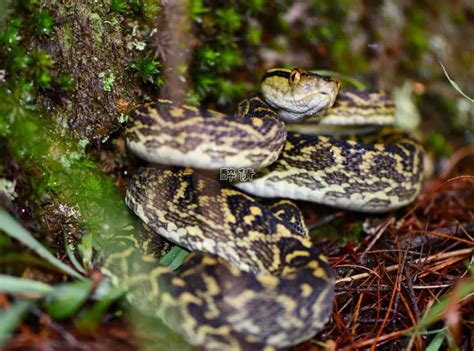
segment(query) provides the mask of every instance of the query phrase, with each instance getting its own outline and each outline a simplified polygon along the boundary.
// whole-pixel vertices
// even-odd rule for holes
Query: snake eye
[[[296,68],[292,70],[289,77],[289,80],[291,84],[297,84],[299,82],[301,74],[300,70],[297,68]]]

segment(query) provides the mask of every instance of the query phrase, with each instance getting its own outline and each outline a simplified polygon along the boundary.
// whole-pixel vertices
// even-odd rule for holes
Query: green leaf
[[[0,274],[0,292],[12,294],[23,293],[33,293],[38,294],[42,296],[52,292],[55,289],[51,286],[42,282],[26,279]]]
[[[24,314],[28,312],[35,303],[33,300],[22,300],[14,303],[7,309],[0,311],[0,347],[6,344],[10,337],[12,333],[17,327],[21,320]]]
[[[93,306],[82,313],[77,324],[78,328],[84,331],[93,332],[98,326],[104,313],[106,312],[109,306],[122,296],[124,292],[120,289],[114,288],[110,288],[106,295],[100,297],[100,300],[96,302]]]
[[[53,292],[46,297],[45,307],[48,313],[55,319],[62,319],[68,317],[76,311],[87,299],[92,289],[93,285],[92,280],[81,280],[71,283],[67,283],[56,286]]]
[[[461,95],[471,102],[474,102],[474,99],[465,94],[459,86],[455,81],[451,79],[444,65],[440,62],[439,63],[443,70],[445,75],[454,89],[458,91]]]
[[[182,249],[181,250],[172,261],[169,265],[168,267],[173,270],[174,270],[181,266],[184,261],[189,254],[188,250]]]
[[[458,301],[474,293],[474,277],[459,282],[453,289],[450,294],[444,296],[427,311],[423,317],[419,322],[416,328],[418,332],[429,327],[433,323],[437,321],[443,313],[450,298],[451,294],[455,294],[456,300]]]
[[[81,275],[55,257],[39,242],[26,230],[12,217],[9,213],[2,209],[0,209],[0,230],[4,231],[8,235],[13,238],[20,241],[27,246],[34,250],[37,254],[45,259],[53,265],[59,269],[73,277],[80,279],[84,279]]]
[[[439,351],[445,339],[445,333],[443,332],[439,332],[432,340],[428,346],[426,347],[426,351]]]
[[[167,266],[171,269],[173,270],[179,267],[183,262],[189,253],[188,251],[178,246],[175,246],[160,260],[160,264]]]
[[[66,249],[67,255],[72,264],[76,269],[76,270],[85,275],[87,273],[77,259],[75,255],[75,251],[73,247],[66,243],[65,248],[66,246]]]
[[[83,235],[81,239],[81,243],[78,246],[79,249],[83,260],[83,264],[84,264],[88,267],[92,266],[91,265],[93,253],[93,237],[91,232],[88,232]]]

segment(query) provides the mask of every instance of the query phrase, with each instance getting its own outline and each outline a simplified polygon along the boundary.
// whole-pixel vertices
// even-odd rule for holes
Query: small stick
[[[468,249],[463,249],[449,252],[445,253],[438,253],[430,256],[425,259],[421,258],[414,260],[413,263],[416,264],[423,262],[430,262],[442,259],[458,256],[463,256],[474,253],[474,248],[466,248]],[[373,273],[361,273],[348,277],[342,278],[336,281],[336,285],[344,282],[349,282],[369,277]],[[395,264],[386,268],[386,272],[390,272],[398,269],[399,264]]]
[[[439,232],[432,231],[418,230],[412,230],[413,233],[419,233],[421,234],[433,236],[445,238],[461,242],[465,243],[469,245],[474,245],[474,241],[472,241],[465,239],[457,237],[447,234]]]
[[[391,216],[383,223],[373,239],[371,241],[366,248],[362,253],[358,261],[362,261],[365,256],[379,239],[386,229],[395,222],[395,217]]]
[[[400,286],[401,276],[403,272],[404,267],[405,259],[401,257],[401,251],[398,255],[398,268],[397,273],[395,277],[395,281],[393,285],[392,293],[390,297],[388,308],[383,320],[382,324],[377,332],[372,344],[371,343],[370,351],[374,351],[385,327],[388,321],[389,317],[391,313],[392,307],[395,303],[394,313],[395,312],[397,303],[396,298],[397,294],[400,290]]]

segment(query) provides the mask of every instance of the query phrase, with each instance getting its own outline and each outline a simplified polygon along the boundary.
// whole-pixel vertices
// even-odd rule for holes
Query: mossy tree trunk
[[[55,23],[54,30],[47,36],[33,36],[29,38],[29,47],[46,50],[54,63],[53,75],[67,74],[72,78],[73,88],[70,92],[48,92],[40,95],[39,101],[52,112],[55,120],[63,126],[67,125],[74,134],[90,141],[100,141],[119,127],[119,120],[124,111],[124,107],[135,102],[140,93],[135,80],[125,73],[132,59],[137,53],[132,41],[140,39],[126,32],[131,28],[122,28],[125,24],[124,17],[111,9],[110,0],[64,0],[55,2],[41,1],[40,7],[47,10],[53,16]],[[140,29],[138,22],[135,31]]]

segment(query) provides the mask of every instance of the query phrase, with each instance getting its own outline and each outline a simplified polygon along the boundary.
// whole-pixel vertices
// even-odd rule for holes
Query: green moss
[[[113,11],[120,13],[124,13],[128,10],[129,6],[129,5],[127,0],[111,0],[110,3],[110,9]]]
[[[266,0],[248,0],[246,5],[251,12],[262,12],[265,10],[267,2]]]
[[[412,53],[414,57],[418,58],[422,56],[428,47],[428,36],[426,31],[424,27],[417,26],[416,24],[408,24],[404,29],[406,36],[407,42]]]
[[[37,50],[32,53],[32,58],[37,69],[48,69],[52,67],[53,66],[53,62],[50,56],[47,52],[41,50]]]
[[[251,23],[248,28],[247,31],[246,36],[246,40],[252,45],[259,45],[261,42],[262,30],[261,26],[257,23]]]
[[[201,16],[209,12],[209,8],[204,5],[202,0],[190,0],[188,3],[188,12],[191,18],[195,21],[200,23],[203,21],[202,20]]]
[[[148,19],[154,19],[159,12],[161,8],[158,1],[154,0],[110,0],[110,8],[112,11],[126,15],[134,15],[138,17],[142,16]]]
[[[0,37],[1,39],[1,43],[5,46],[11,48],[17,47],[22,38],[20,34],[20,30],[24,21],[20,18],[11,18],[8,22],[3,32]]]
[[[39,5],[39,0],[23,0],[20,2],[22,6],[26,9],[30,11],[33,11],[36,7],[37,9],[38,3]]]
[[[194,84],[198,91],[203,97],[207,95],[207,94],[215,91],[214,88],[216,87],[216,83],[217,77],[211,73],[201,72],[193,74]]]
[[[218,102],[221,104],[227,104],[240,98],[248,93],[250,87],[247,83],[243,82],[236,82],[226,79],[221,78],[217,78],[214,84],[216,91],[220,92]]]
[[[31,64],[31,57],[24,52],[26,51],[22,48],[15,48],[17,49],[13,50],[9,60],[11,60],[10,65],[11,69],[15,72],[26,71]]]
[[[34,82],[36,87],[40,89],[47,89],[51,87],[52,79],[51,75],[50,70],[53,65],[53,61],[51,59],[49,54],[41,50],[37,50],[32,53],[32,61],[33,63],[31,72],[34,78]]]
[[[197,54],[196,54],[199,64],[200,68],[207,68],[214,67],[218,62],[220,54],[219,52],[211,47],[207,46],[202,46],[197,49]]]
[[[426,23],[426,15],[423,11],[423,10],[419,8],[414,8],[416,9],[411,10],[408,15],[408,18],[411,23],[412,24],[419,27],[424,26]]]
[[[10,15],[11,17],[11,11],[12,1],[14,0],[5,0],[0,2],[0,32],[3,32],[5,25],[6,20]]]
[[[193,90],[189,90],[186,95],[186,103],[190,105],[197,106],[199,106],[202,100],[201,95],[197,91]]]
[[[333,40],[333,30],[328,26],[320,26],[316,29],[315,33],[317,38],[322,41],[325,42]]]
[[[252,84],[235,82],[235,76],[236,69],[244,66],[244,50],[252,50],[261,43],[262,28],[259,23],[253,16],[262,12],[266,2],[259,0],[249,0],[236,2],[232,8],[227,5],[212,6],[214,11],[209,11],[207,1],[197,0],[190,0],[188,8],[190,15],[199,29],[200,35],[199,39],[204,44],[196,48],[190,71],[194,86],[188,94],[188,102],[196,104],[206,98],[216,98],[218,103],[231,106],[234,112],[236,103],[252,90]]]
[[[70,50],[72,46],[72,41],[73,35],[71,27],[71,25],[67,23],[65,23],[65,24],[58,28],[57,29],[59,33],[63,47],[67,50]]]
[[[243,65],[243,61],[242,56],[240,51],[236,49],[226,49],[221,52],[219,61],[220,63],[219,67],[221,72],[229,72],[233,70],[235,68]]]
[[[233,8],[228,8],[226,9],[221,9],[216,11],[217,21],[219,26],[222,31],[230,32],[234,32],[240,28],[242,23],[242,19],[240,14]]]
[[[23,1],[17,9],[16,13],[21,13],[25,12],[32,20],[25,23],[22,18],[17,17],[13,17],[8,20],[5,26],[5,30],[0,35],[0,45],[2,48],[2,55],[6,63],[5,69],[9,73],[10,79],[18,81],[17,88],[21,91],[28,91],[28,94],[34,95],[37,89],[45,90],[50,89],[53,85],[57,83],[62,86],[67,83],[63,76],[59,76],[59,82],[55,82],[54,76],[52,70],[54,63],[49,54],[45,50],[37,49],[27,52],[24,48],[19,46],[23,36],[30,36],[34,35],[45,36],[51,35],[55,22],[49,11],[44,9],[38,10],[38,1]]]
[[[104,32],[105,30],[103,21],[99,13],[90,13],[88,17],[89,17],[90,22],[93,33],[94,42],[98,45],[102,44]]]
[[[104,72],[100,72],[98,75],[99,78],[101,78],[103,87],[103,90],[109,92],[112,90],[113,85],[115,81],[115,77],[114,73],[109,70],[110,71]]]
[[[36,32],[41,35],[50,35],[52,31],[53,27],[55,23],[54,19],[47,10],[41,10],[36,12],[35,16],[35,20]]]
[[[148,55],[146,56],[141,56],[133,59],[129,67],[133,73],[134,76],[139,78],[145,83],[150,83],[156,87],[160,87],[164,84],[164,80],[160,69],[161,67],[158,61],[153,57]]]
[[[351,225],[349,230],[342,238],[340,244],[342,246],[346,246],[347,244],[360,242],[360,239],[363,232],[363,223],[361,222],[356,222],[352,224]]]
[[[437,132],[432,132],[427,136],[425,144],[427,149],[433,151],[437,157],[447,157],[451,155],[453,151],[452,148],[447,141],[443,135]]]
[[[59,85],[67,90],[72,91],[74,88],[74,82],[70,75],[66,73],[60,73],[58,77],[57,81]]]
[[[30,54],[26,53],[25,49],[21,47],[14,47],[7,53],[6,60],[7,64],[6,68],[11,78],[19,81],[19,85],[27,84],[23,82],[27,82],[35,89],[39,89],[43,90],[50,89],[53,85],[57,84],[68,89],[72,88],[71,81],[64,75],[59,75],[56,82],[52,73],[52,69],[55,64],[48,53],[42,50],[33,50]],[[3,45],[7,45],[5,41]]]
[[[52,78],[48,71],[41,71],[35,76],[35,80],[37,85],[39,89],[45,90],[51,88]]]
[[[217,38],[220,43],[225,46],[234,44],[238,41],[238,37],[235,33],[241,28],[243,19],[241,15],[233,8],[227,8],[225,9],[220,9],[216,11],[216,22],[218,31],[217,32]]]
[[[161,9],[161,8],[158,1],[154,0],[141,0],[140,3],[140,8],[141,12],[146,18],[150,19],[154,19]]]
[[[35,169],[35,174],[41,176],[34,178],[35,190],[40,197],[45,193],[54,193],[58,201],[65,203],[78,210],[81,221],[89,232],[95,234],[95,239],[100,240],[105,235],[112,235],[119,232],[128,225],[133,223],[128,211],[116,191],[115,184],[101,173],[93,161],[89,160],[84,153],[84,142],[76,141],[65,136],[64,132],[57,129],[47,115],[43,115],[39,119],[39,114],[32,102],[31,92],[33,88],[20,82],[7,82],[0,85],[0,114],[0,136],[7,138],[9,151],[21,161],[24,167]]]

